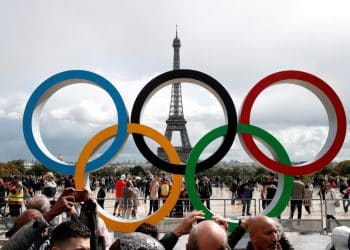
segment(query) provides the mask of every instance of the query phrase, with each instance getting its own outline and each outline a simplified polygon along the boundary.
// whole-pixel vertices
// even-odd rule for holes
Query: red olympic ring
[[[344,141],[346,133],[346,117],[344,108],[338,96],[330,86],[322,80],[315,76],[305,72],[297,71],[282,71],[270,75],[261,80],[253,87],[244,100],[241,111],[239,123],[246,124],[250,124],[251,109],[258,95],[266,88],[272,85],[286,82],[296,84],[305,87],[316,95],[324,105],[328,114],[329,124],[329,133],[325,144],[317,156],[315,161],[299,165],[288,166],[275,161],[266,156],[258,147],[254,141],[252,136],[247,134],[240,134],[239,137],[243,146],[248,154],[259,163],[273,171],[293,176],[310,174],[323,168],[333,160],[339,151]]]

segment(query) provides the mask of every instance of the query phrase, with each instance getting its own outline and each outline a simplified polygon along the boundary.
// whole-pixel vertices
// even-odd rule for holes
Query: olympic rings
[[[95,85],[102,88],[104,90],[110,95],[117,109],[118,116],[119,132],[105,153],[87,164],[87,171],[92,171],[104,165],[111,160],[123,145],[127,137],[127,132],[128,114],[122,98],[117,90],[111,83],[104,78],[92,72],[80,70],[70,70],[53,75],[42,83],[37,88],[32,94],[25,108],[23,119],[23,131],[26,142],[33,155],[44,165],[50,169],[63,174],[74,174],[74,164],[70,164],[63,162],[55,157],[46,147],[43,142],[41,137],[39,125],[39,120],[42,109],[48,99],[58,90],[66,86],[82,82]]]
[[[97,204],[99,214],[109,228],[119,232],[133,232],[141,223],[148,222],[154,224],[158,224],[161,220],[169,214],[175,205],[182,189],[182,175],[173,175],[173,185],[169,196],[161,207],[153,214],[145,219],[132,222],[124,222],[115,220],[113,216],[105,211]],[[84,189],[88,181],[88,175],[85,175],[85,169],[87,161],[93,152],[105,141],[117,135],[117,126],[113,125],[103,130],[96,134],[85,146],[80,155],[76,166],[75,179],[76,189]],[[130,123],[127,127],[127,133],[138,133],[155,140],[165,151],[170,161],[175,164],[180,164],[180,159],[174,147],[170,143],[165,136],[151,128],[143,125]]]
[[[210,76],[198,71],[181,69],[183,70],[176,70],[167,72],[160,75],[151,80],[141,91],[136,98],[131,115],[131,123],[140,123],[140,117],[142,112],[142,108],[149,98],[153,95],[155,91],[168,84],[183,82],[188,82],[198,84],[204,87],[214,94],[218,98],[224,109],[227,122],[228,130],[222,143],[213,155],[198,164],[197,171],[203,171],[213,166],[221,160],[229,150],[234,140],[236,134],[237,120],[236,112],[234,104],[229,94],[226,90],[220,83]],[[156,156],[148,147],[142,135],[133,134],[134,141],[139,150],[148,161],[163,170],[171,173],[184,174],[186,165],[177,166],[177,165],[164,161]]]
[[[168,215],[176,203],[182,186],[182,178],[184,174],[189,195],[194,207],[205,212],[206,218],[210,218],[212,214],[201,202],[197,195],[193,177],[196,172],[205,170],[213,166],[223,158],[230,148],[237,132],[244,148],[250,156],[263,166],[279,174],[279,182],[277,191],[270,205],[262,213],[274,217],[279,216],[285,208],[289,200],[292,189],[293,175],[303,175],[312,173],[326,166],[338,153],[345,139],[346,125],[345,111],[339,98],[330,86],[320,79],[310,74],[299,71],[284,71],[275,73],[259,81],[248,94],[243,103],[238,126],[235,106],[229,94],[221,84],[211,77],[201,72],[192,70],[176,70],[164,73],[151,80],[141,91],[137,97],[131,113],[131,123],[128,123],[128,115],[123,101],[119,93],[110,82],[95,73],[79,70],[72,70],[57,74],[44,81],[32,94],[25,108],[23,120],[23,130],[26,143],[33,154],[43,165],[59,173],[66,174],[75,174],[76,188],[81,189],[88,185],[88,173],[103,166],[119,152],[127,138],[129,133],[133,133],[133,137],[137,147],[147,160],[155,166],[173,174],[173,187],[169,197],[160,209],[151,216],[139,221],[129,222],[116,221],[114,217],[98,206],[99,215],[105,220],[108,227],[116,231],[125,232],[134,231],[137,226],[146,221],[155,224]],[[309,162],[300,166],[292,166],[287,153],[282,146],[272,135],[257,127],[250,125],[250,113],[255,100],[264,89],[272,85],[287,82],[303,86],[312,92],[319,98],[326,109],[329,121],[329,134],[326,142],[314,162]],[[61,88],[79,82],[93,84],[105,90],[111,97],[118,111],[118,134],[116,124],[101,131],[92,138],[81,151],[76,166],[65,163],[59,160],[51,154],[42,141],[39,129],[39,119],[40,113],[47,99]],[[157,90],[165,85],[179,82],[188,82],[201,85],[206,88],[216,96],[222,104],[227,122],[224,126],[215,129],[203,136],[201,140],[194,146],[186,165],[180,165],[180,159],[175,149],[165,136],[154,130],[139,123],[144,104]],[[160,159],[149,149],[144,140],[144,136],[154,139],[163,148],[169,159],[169,163]],[[200,155],[206,146],[218,137],[224,137],[223,142],[212,156],[197,164]],[[96,159],[88,162],[91,155],[101,144],[112,137],[116,137],[105,153]],[[274,156],[272,160],[262,153],[254,142],[253,137],[260,138]],[[230,231],[237,225],[231,221]]]
[[[320,79],[308,73],[299,71],[281,71],[266,77],[256,84],[246,97],[242,107],[239,123],[250,124],[250,114],[252,106],[258,95],[266,88],[274,84],[289,82],[306,88],[316,95],[320,100],[324,106],[327,112],[329,123],[329,132],[327,140],[314,162],[308,162],[299,166],[290,167],[285,164],[277,162],[272,160],[262,153],[255,143],[251,135],[245,135],[241,134],[239,137],[242,144],[246,152],[253,158],[263,166],[267,167],[271,170],[278,172],[296,176],[310,174],[323,168],[332,161],[339,151],[344,141],[346,133],[346,118],[344,108],[339,98],[332,88]]]
[[[207,207],[206,208],[198,195],[194,178],[195,174],[196,163],[198,160],[200,155],[207,145],[216,139],[226,134],[227,130],[227,125],[224,125],[213,130],[203,136],[192,150],[188,160],[185,175],[185,180],[188,192],[191,202],[195,209],[204,211],[206,220],[212,218],[213,214]],[[294,177],[286,175],[279,174],[279,181],[277,190],[271,202],[263,212],[263,214],[272,217],[279,217],[287,205],[292,192],[293,182]],[[250,125],[238,124],[237,131],[240,134],[250,134],[262,140],[268,148],[270,150],[276,155],[276,160],[277,160],[287,165],[291,164],[289,157],[282,145],[271,135],[262,129]],[[232,231],[237,227],[237,222],[229,219],[229,230]]]

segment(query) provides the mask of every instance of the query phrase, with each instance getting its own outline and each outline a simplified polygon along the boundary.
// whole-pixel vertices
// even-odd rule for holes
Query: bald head
[[[186,247],[187,250],[214,249],[212,250],[226,249],[227,243],[227,237],[225,229],[214,221],[210,220],[206,220],[198,224],[191,230]]]
[[[249,219],[249,222],[248,222],[250,230],[250,237],[251,243],[256,250],[265,249],[278,249],[278,242],[279,238],[278,227],[277,223],[272,219],[263,215],[259,215]]]
[[[260,230],[261,227],[263,227],[268,224],[276,224],[276,222],[272,219],[269,217],[262,215],[256,215],[258,216],[251,217],[249,220],[249,225],[250,231],[255,230]]]
[[[29,200],[28,204],[25,206],[29,209],[36,209],[43,213],[47,212],[50,208],[50,202],[46,196],[44,195],[37,195],[39,196],[34,196],[33,198]]]

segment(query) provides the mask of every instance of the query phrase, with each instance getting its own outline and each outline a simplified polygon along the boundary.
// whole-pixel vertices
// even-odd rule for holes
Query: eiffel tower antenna
[[[175,147],[180,157],[182,163],[186,163],[192,148],[188,135],[186,127],[187,122],[184,117],[182,100],[181,83],[173,83],[171,91],[171,98],[170,105],[169,116],[166,122],[167,125],[165,133],[166,138],[171,142],[173,132],[178,131],[180,132],[181,142],[182,145],[179,147]],[[173,69],[176,70],[180,69],[180,51],[181,43],[178,35],[177,24],[176,26],[176,36],[173,41],[174,54],[173,61]],[[158,148],[158,156],[164,160],[168,160],[167,159],[166,155],[162,148]]]

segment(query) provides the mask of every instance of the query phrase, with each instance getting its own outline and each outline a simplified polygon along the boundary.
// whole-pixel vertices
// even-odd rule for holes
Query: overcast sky
[[[239,113],[241,104],[249,91],[258,81],[274,72],[290,69],[306,71],[323,79],[336,91],[343,103],[348,117],[350,108],[349,92],[350,44],[350,1],[342,1],[202,1],[20,1],[2,1],[0,12],[0,127],[0,161],[19,159],[34,160],[24,140],[22,129],[22,118],[25,105],[31,94],[39,84],[52,75],[65,70],[78,69],[93,71],[108,79],[120,91],[130,114],[135,98],[146,83],[155,76],[172,69],[173,52],[172,43],[177,25],[181,44],[181,68],[195,69],[207,73],[219,81],[229,92]],[[328,133],[328,120],[326,112],[318,98],[302,87],[289,84],[274,86],[264,91],[258,98],[252,114],[252,123],[270,132],[281,141],[293,161],[311,160],[322,148]],[[55,155],[61,155],[66,161],[75,161],[84,145],[95,133],[117,121],[117,113],[108,94],[97,87],[80,84],[63,88],[50,98],[43,110],[40,122],[42,137],[48,149]],[[219,103],[212,93],[193,84],[186,83],[182,84],[184,111],[192,146],[205,134],[225,122],[225,116]],[[155,94],[144,109],[142,122],[164,133],[170,102],[170,85]],[[114,161],[144,160],[130,136],[125,146]],[[224,160],[251,161],[237,139]],[[348,135],[342,148],[335,160],[349,159],[350,144]],[[208,156],[213,150],[214,144],[203,153],[203,157]],[[173,143],[178,145],[179,139],[175,136]]]

